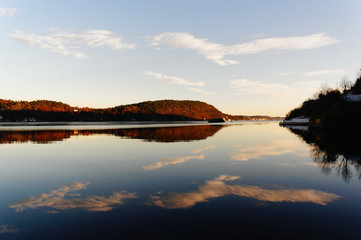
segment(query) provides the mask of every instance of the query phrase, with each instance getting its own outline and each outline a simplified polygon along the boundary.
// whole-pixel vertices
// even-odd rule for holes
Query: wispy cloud
[[[325,46],[339,42],[339,40],[332,38],[325,33],[321,33],[305,36],[301,36],[281,38],[267,38],[259,39],[249,42],[232,45],[224,45],[211,42],[207,39],[198,38],[187,32],[166,32],[155,36],[148,36],[147,38],[151,43],[151,45],[164,45],[171,48],[180,48],[193,50],[206,59],[214,62],[222,66],[236,64],[239,62],[234,60],[224,59],[226,56],[235,55],[243,55],[256,54],[271,50],[291,50],[312,49]]]
[[[262,96],[277,99],[284,99],[289,97],[293,95],[292,91],[292,87],[286,85],[280,84],[270,83],[266,83],[255,81],[250,81],[247,79],[235,79],[230,81],[230,87],[234,90],[234,94],[237,95],[242,94],[240,93],[251,94],[257,96]]]
[[[256,33],[258,34],[254,34],[253,37],[254,38],[258,39],[259,38],[263,38],[267,37],[267,34],[265,33]]]
[[[9,205],[9,208],[14,208],[18,212],[22,211],[28,208],[35,209],[41,207],[47,207],[59,210],[78,208],[81,208],[90,211],[108,211],[114,208],[115,206],[123,204],[125,199],[131,199],[136,197],[136,193],[130,193],[126,191],[114,192],[111,196],[107,197],[98,196],[94,195],[88,196],[84,198],[68,198],[70,197],[79,196],[78,191],[85,189],[90,182],[81,183],[83,182],[74,182],[74,183],[60,187],[59,189],[54,190],[49,193],[43,193],[38,196],[30,196],[29,198],[21,200],[15,203]]]
[[[294,75],[297,73],[295,72],[285,72],[278,74],[281,76],[289,76]]]
[[[152,196],[149,204],[153,204],[160,207],[168,209],[174,209],[189,208],[197,204],[197,203],[206,202],[212,199],[229,195],[233,195],[243,197],[254,199],[265,202],[290,202],[294,203],[299,202],[309,202],[325,206],[327,204],[340,198],[340,196],[332,193],[311,189],[296,189],[277,186],[270,187],[243,185],[230,185],[226,184],[226,181],[232,181],[240,178],[237,176],[222,175],[212,180],[206,181],[204,185],[200,186],[197,191],[182,193],[172,193],[165,196]]]
[[[200,81],[201,82],[192,82],[187,80],[183,78],[171,76],[166,75],[149,71],[145,71],[143,74],[143,75],[148,76],[150,76],[156,79],[158,79],[165,83],[170,84],[186,85],[195,86],[204,86],[204,83]]]
[[[302,90],[303,93],[312,92],[320,86],[321,82],[319,81],[310,81],[300,82],[293,84],[287,85],[283,84],[271,83],[267,83],[256,81],[251,81],[247,79],[235,79],[230,81],[230,88],[234,90],[233,95],[247,94],[252,95],[258,97],[262,96],[263,97],[274,99],[278,99],[282,100],[289,99],[295,97],[295,92],[299,92]]]
[[[304,73],[304,76],[312,77],[313,76],[328,76],[341,75],[345,74],[345,71],[340,69],[324,69],[326,70],[321,70],[308,72]]]
[[[118,51],[128,50],[135,49],[135,44],[130,44],[124,43],[122,37],[116,36],[115,33],[105,30],[88,30],[82,33],[76,33],[62,32],[55,28],[48,28],[47,30],[51,32],[51,33],[47,35],[27,34],[21,31],[16,31],[8,36],[9,37],[20,42],[34,46],[37,46],[46,49],[64,56],[67,56],[76,59],[83,58],[87,57],[85,53],[77,50],[83,46],[95,48],[96,47],[103,47],[105,46]]]
[[[191,91],[199,93],[206,95],[214,95],[217,93],[215,92],[211,92],[207,91],[197,88],[190,88]]]
[[[18,12],[18,9],[14,8],[6,8],[0,7],[0,16],[11,16]]]

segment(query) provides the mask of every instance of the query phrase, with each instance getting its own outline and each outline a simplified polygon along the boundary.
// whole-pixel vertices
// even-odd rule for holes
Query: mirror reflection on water
[[[47,129],[28,128],[22,129],[0,128],[0,213],[0,239],[227,239],[242,238],[251,239],[275,237],[281,239],[353,239],[361,237],[359,220],[361,216],[360,171],[360,151],[354,146],[343,147],[337,142],[337,149],[321,137],[305,131],[280,128],[276,122],[242,122],[244,123],[172,126],[162,125],[149,127],[119,126],[89,128]]]
[[[360,141],[353,136],[338,136],[333,133],[326,135],[314,132],[302,130],[295,128],[289,128],[289,130],[299,136],[301,140],[307,143],[310,147],[311,157],[315,163],[312,164],[319,166],[324,174],[328,175],[335,173],[342,178],[345,182],[349,182],[353,177],[361,181],[361,154]]]

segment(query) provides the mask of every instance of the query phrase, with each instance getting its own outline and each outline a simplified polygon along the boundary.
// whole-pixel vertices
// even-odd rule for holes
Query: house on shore
[[[309,125],[310,121],[310,118],[305,116],[301,116],[299,117],[293,118],[289,120],[284,120],[280,122],[280,125]]]
[[[352,94],[350,93],[345,95],[345,100],[349,102],[360,102],[361,100],[361,94]]]

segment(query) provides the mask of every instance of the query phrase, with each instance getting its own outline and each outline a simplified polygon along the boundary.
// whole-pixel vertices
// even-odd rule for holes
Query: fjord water
[[[276,237],[280,239],[359,239],[361,235],[361,195],[358,165],[349,165],[346,170],[335,162],[328,164],[315,160],[315,145],[309,144],[298,135],[278,126],[277,122],[243,122],[229,124],[172,126],[168,125],[157,125],[136,127],[123,125],[50,128],[25,127],[21,129],[5,127],[0,129],[0,239],[241,239],[251,239]]]

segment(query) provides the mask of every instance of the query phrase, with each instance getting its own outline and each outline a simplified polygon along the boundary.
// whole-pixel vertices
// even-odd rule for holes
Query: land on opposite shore
[[[261,115],[252,116],[240,115],[232,115],[223,113],[212,105],[200,101],[184,100],[167,100],[149,101],[133,104],[124,105],[108,108],[103,108],[73,107],[67,104],[60,102],[46,100],[26,101],[17,101],[0,99],[0,121],[5,122],[98,122],[121,121],[209,121],[207,120],[222,118],[229,121],[250,120],[281,120],[281,117],[273,117]]]

